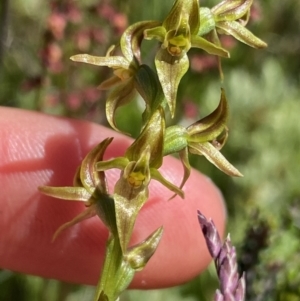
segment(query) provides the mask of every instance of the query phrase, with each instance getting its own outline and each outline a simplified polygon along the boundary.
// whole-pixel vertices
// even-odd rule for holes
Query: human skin
[[[77,215],[84,210],[84,203],[61,200],[42,195],[37,189],[38,186],[71,186],[74,174],[81,161],[91,148],[107,137],[115,137],[106,152],[105,159],[122,156],[132,140],[104,127],[88,122],[55,117],[33,112],[9,108],[0,108],[0,268],[82,284],[97,284],[105,251],[105,242],[109,233],[98,217],[91,218],[63,231],[53,243],[52,236],[57,228]],[[156,252],[142,272],[137,272],[130,287],[143,289],[173,286],[187,281],[203,271],[211,260],[197,220],[197,209],[207,217],[213,219],[221,235],[223,234],[226,216],[223,199],[218,189],[207,177],[194,170],[184,187],[185,199],[178,197],[167,201],[174,194],[155,180],[150,185],[150,197],[139,214],[133,234],[131,244],[140,242],[156,229],[163,225],[164,230],[162,239]],[[180,184],[183,171],[181,163],[176,158],[166,157],[161,171],[167,179],[176,184]],[[114,185],[120,174],[119,170],[114,169],[106,172],[111,194]]]

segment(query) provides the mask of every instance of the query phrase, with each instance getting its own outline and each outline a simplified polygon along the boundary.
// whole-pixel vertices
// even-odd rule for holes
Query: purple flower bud
[[[222,244],[219,235],[215,226],[212,220],[207,220],[205,216],[198,210],[198,219],[204,236],[207,244],[208,249],[211,255],[214,259],[216,268],[220,283],[220,290],[217,290],[214,297],[214,301],[244,301],[245,297],[245,275],[243,274],[241,278],[239,278],[235,247],[231,243],[230,235],[228,235],[223,245]]]
[[[198,213],[198,219],[205,239],[207,244],[208,249],[211,255],[215,260],[219,254],[220,251],[222,246],[221,240],[216,228],[212,220],[207,220],[204,215],[203,216],[199,210]]]

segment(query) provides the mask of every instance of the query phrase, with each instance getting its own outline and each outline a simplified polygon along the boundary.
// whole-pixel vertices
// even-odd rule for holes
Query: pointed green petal
[[[150,170],[151,174],[151,178],[159,182],[167,188],[173,192],[178,195],[182,198],[184,198],[184,192],[178,187],[169,181],[165,179],[157,169],[151,168]],[[174,196],[170,197],[173,198],[173,197]]]
[[[151,29],[157,26],[161,23],[157,21],[141,21],[143,22],[139,22],[132,24],[134,25],[129,26],[123,34],[120,41],[121,49],[123,54],[128,61],[131,62],[134,60],[134,56],[139,62],[141,60],[140,56],[140,50],[142,41],[144,37],[144,31],[148,29]]]
[[[222,57],[229,58],[230,56],[229,52],[225,49],[214,44],[199,36],[192,36],[191,39],[191,43],[192,47],[197,48],[203,49],[204,50],[208,53],[214,55],[220,56]]]
[[[91,195],[85,188],[81,187],[56,187],[46,186],[42,186],[38,188],[40,192],[41,192],[46,195],[61,199],[75,201],[88,201],[91,197]]]
[[[224,89],[221,89],[221,96],[219,104],[217,108],[210,114],[204,118],[198,121],[187,128],[188,138],[188,142],[202,142],[211,141],[219,136],[225,129],[228,116],[228,105],[225,94]]]
[[[82,212],[73,219],[70,221],[60,226],[55,232],[52,238],[52,241],[54,241],[59,235],[62,231],[82,221],[90,218],[96,215],[96,213],[94,209],[90,207],[89,207]]]
[[[115,123],[115,113],[117,109],[121,106],[125,105],[133,99],[135,95],[134,83],[132,79],[129,79],[118,86],[110,93],[106,101],[106,113],[107,119],[111,127],[120,132]]]
[[[235,176],[240,177],[244,176],[233,166],[227,160],[211,143],[207,142],[205,143],[190,143],[189,146],[189,151],[194,154],[203,155],[213,164],[222,171],[227,174],[231,176]]]
[[[122,170],[128,165],[129,161],[127,158],[123,157],[118,157],[110,160],[97,162],[95,165],[97,171],[103,171],[115,168]]]
[[[163,232],[163,227],[160,227],[155,231],[145,240],[138,244],[133,247],[130,248],[125,256],[125,260],[129,262],[130,266],[135,270],[137,271],[141,271],[145,266],[156,250],[161,239]]]
[[[107,185],[104,172],[98,172],[95,167],[96,162],[102,161],[104,153],[109,144],[112,142],[113,138],[107,138],[91,150],[87,155],[82,162],[80,171],[80,175],[81,181],[83,185],[86,189],[88,191],[92,194],[96,186],[100,193],[107,194],[108,192]]]
[[[177,93],[178,86],[182,78],[187,71],[189,67],[189,62],[188,58],[186,54],[179,59],[170,55],[167,50],[163,49],[158,51],[155,59],[155,63],[159,79],[165,96],[171,113],[171,116],[174,117],[175,113]]]
[[[77,62],[81,62],[99,66],[106,66],[112,68],[119,68],[128,69],[130,64],[131,63],[124,58],[125,57],[119,56],[107,56],[105,57],[93,56],[86,54],[77,54],[79,55],[75,55],[70,58],[71,60]]]
[[[227,34],[231,35],[237,39],[238,40],[252,47],[257,48],[263,48],[267,47],[267,44],[263,41],[254,35],[247,29],[241,25],[237,21],[233,21],[229,22],[226,21],[222,22],[218,22],[216,26]]]

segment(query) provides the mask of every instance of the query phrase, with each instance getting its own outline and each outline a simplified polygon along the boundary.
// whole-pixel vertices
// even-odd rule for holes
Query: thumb
[[[0,181],[1,185],[0,210],[0,267],[20,272],[84,284],[96,284],[98,279],[103,261],[107,236],[107,230],[100,220],[95,217],[67,229],[51,244],[51,239],[57,228],[77,215],[84,210],[84,205],[79,202],[71,202],[55,199],[42,195],[37,191],[37,187],[42,185],[59,186],[70,186],[77,167],[90,149],[106,137],[116,137],[108,148],[105,159],[123,155],[132,140],[101,126],[87,122],[49,116],[38,113],[6,108],[0,108]],[[210,259],[197,219],[197,209],[213,219],[220,233],[224,232],[225,214],[222,197],[218,190],[210,180],[196,171],[192,171],[191,175],[184,188],[185,200],[178,197],[168,201],[172,193],[156,181],[150,184],[150,198],[142,209],[136,223],[131,243],[138,243],[160,226],[164,226],[164,234],[156,252],[143,271],[137,273],[131,286],[135,288],[150,288],[172,286],[186,281],[195,276],[206,267]],[[161,171],[169,180],[176,184],[180,183],[182,175],[182,165],[177,159],[167,157]],[[117,169],[107,171],[107,176],[111,191],[120,173]]]

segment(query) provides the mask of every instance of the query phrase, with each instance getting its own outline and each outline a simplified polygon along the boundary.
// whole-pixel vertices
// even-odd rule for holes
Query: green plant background
[[[247,300],[288,301],[300,300],[300,153],[300,2],[292,0],[280,1],[256,0],[254,8],[258,16],[248,27],[258,36],[267,42],[269,46],[266,50],[255,50],[240,43],[232,45],[230,60],[223,60],[226,89],[231,111],[229,127],[230,131],[229,139],[222,153],[244,174],[244,178],[231,179],[202,158],[192,157],[193,166],[211,177],[220,188],[226,199],[228,211],[228,230],[237,249],[241,267],[249,272]],[[91,14],[91,7],[103,1],[126,16],[129,23],[145,19],[163,19],[172,5],[172,0],[165,1],[155,0],[75,1],[82,14],[82,23],[67,25],[64,39],[59,41],[63,54],[64,71],[58,74],[49,72],[42,63],[39,55],[44,44],[44,34],[47,28],[46,20],[51,11],[47,2],[35,0],[16,0],[9,3],[8,10],[4,10],[6,1],[2,1],[0,25],[5,26],[5,15],[8,32],[1,31],[2,50],[0,54],[0,105],[16,107],[84,119],[106,124],[103,109],[105,94],[94,92],[97,102],[81,102],[75,108],[64,101],[69,94],[75,95],[87,87],[96,87],[105,77],[107,70],[86,66],[76,66],[67,59],[72,55],[79,52],[74,43],[73,35],[86,27],[101,28],[105,36],[104,43],[91,40],[89,53],[103,55],[110,44],[116,43],[118,36],[111,28],[112,24]],[[94,287],[80,286],[2,270],[0,274],[0,300],[36,301],[91,300]],[[193,65],[182,81],[178,98],[177,122],[185,123],[190,116],[182,114],[187,105],[196,108],[196,114],[204,116],[215,108],[219,98],[220,85],[217,68],[199,70]],[[217,284],[214,268],[210,266],[206,272],[187,284],[174,288],[150,291],[128,291],[122,297],[122,301],[149,300],[156,301],[163,300],[210,301]],[[141,109],[138,102],[120,109],[118,123],[120,127],[134,136],[140,119]],[[40,76],[46,80],[46,84],[26,90],[29,81]],[[144,50],[144,58],[151,58],[156,46],[147,41],[148,45]],[[45,101],[49,95],[57,97],[54,105]],[[211,7],[216,1],[203,1],[200,5]],[[197,57],[200,51],[191,51],[191,55]],[[200,53],[201,60],[205,62],[205,53]]]

